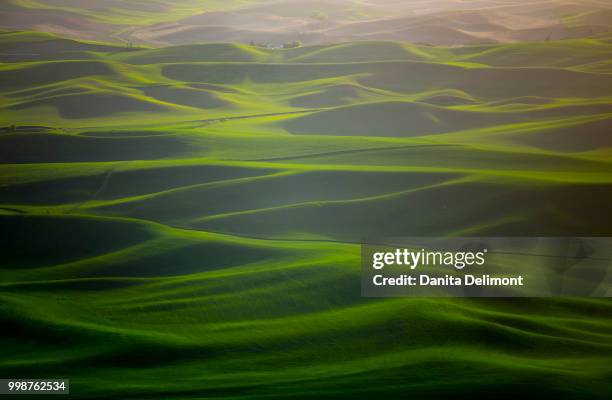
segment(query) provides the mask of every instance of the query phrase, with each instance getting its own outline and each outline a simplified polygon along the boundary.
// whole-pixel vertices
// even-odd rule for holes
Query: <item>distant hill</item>
[[[218,119],[240,116],[311,112],[261,127],[296,134],[323,134],[409,137],[551,118],[599,114],[610,111],[607,99],[612,89],[611,42],[599,39],[585,39],[523,43],[436,47],[393,41],[361,41],[283,49],[268,49],[236,43],[207,43],[156,48],[130,47],[68,39],[52,34],[33,32],[2,32],[0,38],[0,83],[3,88],[2,118],[7,123],[61,126],[82,125],[84,120],[93,120],[104,125],[130,117],[137,121],[151,118],[176,121]]]
[[[242,1],[194,0],[175,2],[157,0],[142,2],[122,0],[88,0],[84,1],[44,0],[27,1],[9,0],[0,3],[0,28],[15,30],[33,30],[56,33],[72,38],[121,42],[133,42],[158,46],[188,44],[203,42],[253,42],[277,46],[287,42],[298,41],[308,44],[363,40],[393,40],[440,45],[552,40],[609,36],[612,31],[612,3],[593,0],[537,0],[526,2],[507,0],[493,1],[487,0],[470,3],[452,0],[433,0],[425,3],[412,1],[304,0],[256,0]]]

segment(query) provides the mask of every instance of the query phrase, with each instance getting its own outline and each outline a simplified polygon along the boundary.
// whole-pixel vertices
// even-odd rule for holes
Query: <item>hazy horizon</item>
[[[0,5],[0,28],[8,30],[31,30],[53,33],[70,38],[111,42],[128,42],[157,46],[211,42],[252,42],[274,45],[297,41],[307,44],[319,44],[371,40],[391,40],[434,45],[452,45],[571,39],[590,37],[608,37],[612,29],[612,3],[603,1],[523,0],[479,0],[468,2],[449,0],[420,1],[294,0],[260,0],[240,1],[194,0],[177,2],[172,5],[162,1],[93,0],[82,1],[64,0],[37,0],[24,3],[18,0],[10,0]]]

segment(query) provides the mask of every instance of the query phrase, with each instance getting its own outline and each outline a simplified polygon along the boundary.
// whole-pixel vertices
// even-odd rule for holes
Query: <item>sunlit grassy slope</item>
[[[156,49],[131,49],[67,40],[44,33],[0,33],[1,126],[0,139],[0,217],[3,235],[0,259],[0,377],[70,377],[73,398],[346,398],[381,399],[526,396],[609,399],[612,394],[612,303],[596,299],[450,300],[428,299],[367,300],[360,297],[359,242],[363,237],[423,235],[612,235],[612,44],[606,39],[448,48],[381,42],[349,43],[274,51],[233,44],[208,44]]]

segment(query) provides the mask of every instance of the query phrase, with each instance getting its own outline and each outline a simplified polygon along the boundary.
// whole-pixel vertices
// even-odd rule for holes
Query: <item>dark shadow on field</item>
[[[107,138],[100,138],[60,134],[27,133],[29,134],[12,134],[0,135],[0,162],[17,164],[22,163],[49,163],[107,161],[148,160],[177,156],[193,151],[193,147],[178,137],[145,137],[131,138],[127,137]]]
[[[99,199],[118,199],[127,196],[148,193],[153,193],[184,186],[209,183],[235,179],[267,175],[276,171],[270,169],[246,168],[227,166],[182,166],[174,167],[170,167],[142,170],[120,171],[113,174],[105,190],[100,194]]]
[[[91,176],[51,180],[22,184],[4,185],[0,186],[0,202],[6,204],[25,204],[29,205],[58,204],[86,201],[104,184],[105,178],[105,174],[99,174]]]
[[[30,183],[5,185],[0,186],[0,202],[6,204],[51,205],[57,205],[94,200],[108,200],[139,195],[154,193],[186,186],[263,175],[274,172],[272,170],[217,166],[170,166],[147,169],[125,170],[113,170],[85,177],[63,178]]]
[[[150,231],[141,225],[117,221],[104,221],[74,217],[29,216],[0,215],[0,223],[4,234],[0,246],[0,269],[25,269],[49,266],[92,257],[132,246],[146,241],[154,237]]]
[[[281,257],[289,253],[280,249],[219,241],[167,237],[155,243],[149,242],[150,246],[141,248],[137,253],[124,254],[98,260],[93,258],[161,238],[160,234],[148,227],[134,222],[111,219],[94,219],[86,217],[51,217],[36,215],[0,215],[1,228],[11,235],[2,243],[0,259],[1,270],[21,270],[45,267],[79,261],[84,261],[83,266],[69,272],[72,278],[163,277],[183,275],[241,266]]]
[[[322,111],[288,120],[283,124],[290,133],[298,134],[349,136],[389,136],[408,137],[421,136],[511,124],[517,124],[553,118],[573,116],[603,114],[612,110],[609,104],[598,104],[557,107],[539,110],[514,112],[509,111],[499,112],[449,109],[419,102],[402,102],[394,101],[354,105]]]
[[[612,233],[608,216],[612,214],[612,204],[607,200],[612,197],[612,185],[600,185],[511,186],[479,183],[463,183],[435,188],[430,188],[407,194],[361,202],[310,204],[293,207],[264,210],[202,221],[194,224],[197,228],[240,234],[277,238],[294,232],[331,237],[338,239],[358,242],[362,237],[427,236],[441,236],[457,232],[497,235],[521,236],[608,235]]]
[[[214,91],[202,89],[185,87],[161,86],[142,87],[143,92],[148,96],[165,102],[203,109],[226,108],[231,108],[232,104],[219,97]]]
[[[103,117],[118,113],[137,112],[145,112],[158,113],[170,110],[166,106],[149,101],[123,94],[98,92],[99,93],[91,93],[64,95],[60,95],[37,100],[30,101],[9,107],[9,109],[16,110],[20,110],[34,107],[51,106],[55,107],[61,117],[68,119],[79,119]]]
[[[172,246],[172,242],[160,243],[157,248],[147,249],[136,257],[119,258],[85,269],[76,275],[82,277],[164,277],[185,275],[225,269],[233,267],[238,267],[271,259],[283,257],[284,252],[280,250],[255,247],[251,246],[217,242],[186,243],[179,246]]]
[[[219,214],[275,207],[297,203],[342,200],[379,195],[439,183],[457,176],[453,174],[434,174],[357,172],[351,171],[316,171],[289,175],[272,175],[262,178],[220,186],[187,188],[176,192],[162,194],[158,197],[132,202],[127,202],[98,208],[97,211],[117,215],[125,215],[164,222],[184,220],[191,218],[204,217]],[[287,221],[278,226],[286,226]],[[239,229],[240,224],[235,227]]]
[[[49,84],[84,77],[103,75],[110,75],[115,74],[113,70],[108,64],[98,61],[57,61],[59,62],[39,63],[33,63],[17,69],[8,69],[0,71],[0,86],[5,90],[14,90]]]
[[[612,147],[612,119],[606,119],[579,125],[553,129],[548,131],[534,132],[524,135],[517,135],[514,139],[515,142],[529,145],[547,150],[570,153],[586,151]]]

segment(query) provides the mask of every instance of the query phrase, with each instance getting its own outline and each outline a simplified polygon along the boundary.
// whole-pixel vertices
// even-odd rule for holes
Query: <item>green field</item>
[[[216,43],[158,48],[137,48],[78,41],[36,32],[1,32],[0,41],[0,135],[0,217],[3,232],[0,262],[0,377],[68,377],[74,398],[373,399],[432,399],[460,396],[492,398],[523,394],[545,398],[612,398],[612,302],[600,299],[365,299],[360,297],[360,240],[378,236],[611,236],[612,227],[612,38],[447,47],[437,47],[388,41],[347,43],[272,50],[238,44]]]

